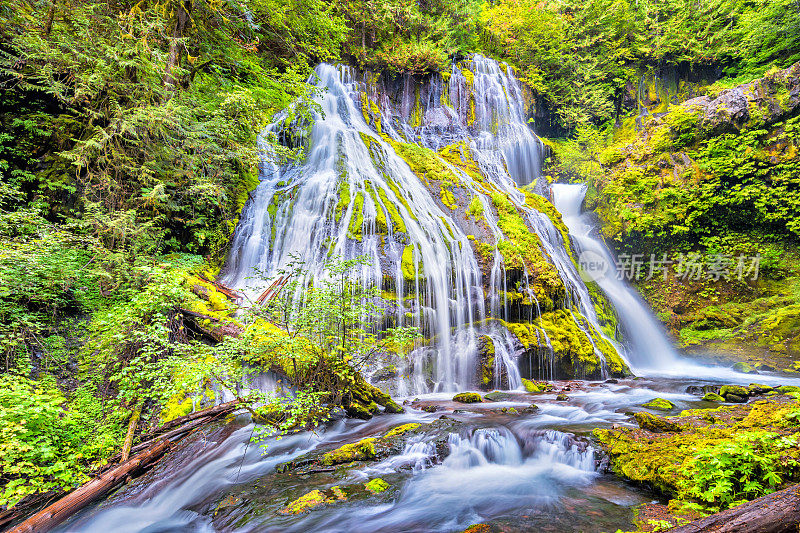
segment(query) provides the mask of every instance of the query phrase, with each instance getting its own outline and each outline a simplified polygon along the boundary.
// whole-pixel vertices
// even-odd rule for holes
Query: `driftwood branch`
[[[669,530],[673,533],[798,533],[800,522],[800,485],[794,485],[786,489],[775,492],[738,506]]]
[[[94,479],[32,516],[22,523],[10,530],[10,533],[33,533],[49,531],[73,514],[104,495],[127,478],[140,472],[153,462],[162,456],[169,448],[171,444],[169,440],[163,439],[142,453]]]

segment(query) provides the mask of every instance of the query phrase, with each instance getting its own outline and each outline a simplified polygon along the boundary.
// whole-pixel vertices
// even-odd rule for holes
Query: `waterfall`
[[[675,349],[661,326],[643,300],[632,288],[616,275],[614,258],[609,249],[597,235],[596,228],[580,213],[586,191],[586,185],[574,185],[558,184],[551,187],[555,206],[562,213],[564,222],[569,229],[573,244],[578,253],[588,252],[603,259],[610,268],[603,276],[598,276],[596,282],[614,305],[628,345],[628,361],[636,371],[657,370],[672,367],[679,361]]]
[[[450,72],[420,82],[409,75],[386,80],[345,66],[319,65],[310,81],[319,89],[319,110],[308,135],[293,136],[306,146],[305,158],[300,163],[277,165],[265,143],[261,180],[242,212],[222,274],[224,283],[256,298],[269,282],[252,282],[255,270],[272,279],[294,258],[304,262],[311,278],[323,275],[323,266],[328,257],[369,257],[359,274],[363,284],[378,287],[392,299],[384,323],[418,327],[426,339],[409,356],[405,377],[394,385],[398,394],[475,388],[480,346],[493,345],[493,385],[521,386],[518,360],[522,354],[541,353],[546,359],[532,377],[553,379],[559,368],[547,327],[538,318],[544,313],[564,309],[591,346],[597,363],[592,376],[607,376],[606,356],[617,347],[602,333],[589,291],[580,279],[558,214],[544,197],[549,186],[540,177],[542,145],[525,120],[523,91],[511,68],[476,54],[468,61],[454,64]],[[282,116],[262,134],[286,137],[286,118]],[[508,323],[522,324],[528,333],[510,335]]]

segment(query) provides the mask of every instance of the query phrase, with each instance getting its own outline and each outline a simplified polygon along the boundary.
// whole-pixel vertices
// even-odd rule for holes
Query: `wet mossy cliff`
[[[361,111],[370,129],[387,143],[423,184],[435,206],[445,214],[443,220],[449,234],[465,234],[482,278],[481,294],[475,294],[474,324],[478,334],[479,358],[475,381],[484,389],[507,384],[505,372],[494,362],[496,336],[481,335],[489,330],[503,327],[511,332],[514,353],[525,375],[535,378],[596,378],[629,373],[626,365],[602,331],[615,332],[614,313],[598,313],[605,317],[598,328],[575,311],[574,288],[569,286],[547,249],[550,245],[565,251],[568,262],[575,263],[566,227],[547,197],[547,182],[535,175],[542,148],[538,143],[534,153],[524,154],[536,163],[511,179],[514,170],[504,163],[498,149],[495,161],[476,149],[481,138],[490,135],[500,139],[509,134],[509,121],[514,121],[513,112],[503,109],[502,105],[524,107],[530,93],[522,87],[504,86],[499,94],[501,106],[487,106],[486,87],[477,85],[473,61],[462,61],[446,72],[422,76],[354,72]],[[352,203],[356,212],[348,229],[348,237],[358,242],[373,231],[386,251],[398,241],[404,246],[400,281],[387,263],[383,278],[383,295],[390,300],[408,302],[426,289],[428,267],[421,259],[400,213],[414,211],[414,205],[392,205],[377,187],[355,195],[346,184],[346,175],[339,190],[342,213]],[[385,147],[364,134],[361,138],[369,148],[373,163],[380,169]],[[599,295],[595,304],[599,311],[605,306]]]
[[[637,283],[642,294],[687,351],[708,356],[748,359],[755,368],[797,370],[796,360],[800,355],[800,312],[798,246],[800,222],[800,62],[784,70],[772,69],[750,83],[725,88],[721,82],[698,89],[703,95],[645,116],[625,118],[620,127],[600,135],[601,140],[577,140],[587,155],[577,160],[561,149],[562,160],[549,170],[566,172],[591,183],[586,205],[600,216],[603,237],[621,254],[639,254],[643,272]],[[651,254],[659,260],[667,257],[668,263],[657,263],[655,274],[649,269]]]

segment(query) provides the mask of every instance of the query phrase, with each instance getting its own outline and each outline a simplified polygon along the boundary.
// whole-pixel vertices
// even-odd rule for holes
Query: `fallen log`
[[[147,450],[85,484],[29,518],[9,531],[9,533],[33,533],[49,531],[73,514],[104,495],[127,478],[139,473],[168,450],[171,444],[169,440],[163,439],[158,442]]]
[[[243,296],[238,292],[224,285],[217,281],[211,280],[206,277],[202,275],[198,275],[199,279],[214,286],[217,291],[223,294],[227,297],[233,302],[237,303],[243,300]]]
[[[242,327],[231,321],[224,321],[212,316],[182,308],[178,309],[186,320],[187,326],[189,330],[205,337],[215,342],[220,342],[227,336],[238,337],[242,332]],[[207,320],[207,325],[203,323]]]
[[[796,533],[800,524],[800,484],[763,496],[752,501],[669,530],[672,533]]]

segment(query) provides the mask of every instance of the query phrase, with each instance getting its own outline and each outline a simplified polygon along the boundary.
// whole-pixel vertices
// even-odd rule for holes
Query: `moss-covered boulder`
[[[376,494],[381,493],[386,491],[390,486],[387,482],[380,478],[375,478],[365,484],[365,489],[372,494]]]
[[[389,438],[401,435],[414,431],[422,425],[419,423],[409,423],[407,424],[401,425],[391,429],[384,436],[384,438]]]
[[[779,393],[783,394],[796,393],[800,393],[800,386],[781,386],[776,389]]]
[[[376,458],[376,438],[367,438],[354,443],[346,444],[335,450],[325,453],[319,462],[324,465],[334,465],[356,461],[364,461]]]
[[[654,433],[673,432],[679,432],[682,430],[681,426],[661,417],[656,416],[650,413],[644,412],[639,412],[634,414],[635,419],[640,428]]]
[[[663,398],[657,397],[643,404],[643,407],[650,409],[666,411],[673,410],[676,406],[672,402]]]
[[[522,383],[525,390],[529,393],[536,393],[540,392],[540,389],[538,385],[534,382],[530,380],[523,378],[522,379]]]
[[[711,392],[705,394],[702,398],[702,400],[714,402],[725,402],[725,398],[724,398],[718,394]]]
[[[765,394],[773,390],[773,387],[767,385],[755,383],[751,383],[747,388],[750,395],[756,395]]]
[[[725,398],[728,402],[735,403],[744,403],[747,401],[747,397],[729,393],[725,397]]]
[[[565,393],[561,393],[557,395],[555,399],[557,401],[568,401],[569,399],[568,395],[564,394]]]
[[[732,369],[737,372],[746,373],[753,373],[757,374],[759,372],[748,363],[744,362],[738,362],[733,365]]]
[[[482,399],[480,394],[471,392],[464,392],[455,395],[452,399],[455,402],[470,404],[471,403],[481,403]]]
[[[731,401],[728,397],[732,395],[737,396],[741,398],[746,398],[749,396],[749,392],[745,387],[737,385],[726,385],[721,388],[719,394],[725,398],[729,401]]]

